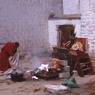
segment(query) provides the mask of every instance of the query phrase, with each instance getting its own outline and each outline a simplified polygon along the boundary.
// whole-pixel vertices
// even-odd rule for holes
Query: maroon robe
[[[17,48],[15,44],[15,43],[12,42],[8,42],[8,44],[7,42],[1,50],[0,55],[0,71],[5,71],[9,68],[11,67],[11,66],[9,62],[9,57],[14,55],[17,49]]]

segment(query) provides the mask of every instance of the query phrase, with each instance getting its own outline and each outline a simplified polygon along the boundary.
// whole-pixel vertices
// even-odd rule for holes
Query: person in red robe
[[[17,50],[18,46],[19,48],[19,43],[17,42],[7,42],[1,50],[0,55],[0,71],[5,71],[10,68],[11,68],[10,61],[9,63],[9,58],[15,54]]]

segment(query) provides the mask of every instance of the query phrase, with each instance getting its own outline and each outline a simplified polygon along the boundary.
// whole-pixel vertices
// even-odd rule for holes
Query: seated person
[[[84,54],[83,46],[81,42],[80,42],[76,39],[74,43],[70,49],[68,56],[68,64],[70,67],[70,73],[72,76],[72,70],[73,72],[74,68],[77,58],[77,56],[81,56],[81,54]]]
[[[73,50],[77,52],[77,51],[82,52],[84,52],[82,43],[76,39],[74,44],[72,45],[71,50]]]
[[[13,57],[17,51],[18,46],[19,48],[19,43],[17,42],[7,42],[1,50],[0,55],[0,71],[5,71],[10,68],[11,68],[11,63],[10,65],[9,59],[12,55]]]

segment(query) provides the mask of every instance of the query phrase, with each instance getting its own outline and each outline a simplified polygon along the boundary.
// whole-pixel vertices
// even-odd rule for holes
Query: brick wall
[[[81,33],[81,37],[85,37],[88,38],[88,51],[91,57],[93,63],[95,64],[94,61],[95,63],[95,0],[81,0],[80,4],[81,2],[81,26],[82,28]]]

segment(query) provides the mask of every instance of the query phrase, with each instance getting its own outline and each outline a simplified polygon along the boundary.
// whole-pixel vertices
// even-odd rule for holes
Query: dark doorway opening
[[[61,47],[63,42],[64,43],[65,43],[69,41],[73,41],[75,38],[75,32],[74,34],[75,26],[70,24],[69,24],[67,25],[59,25],[58,28],[58,46]]]

